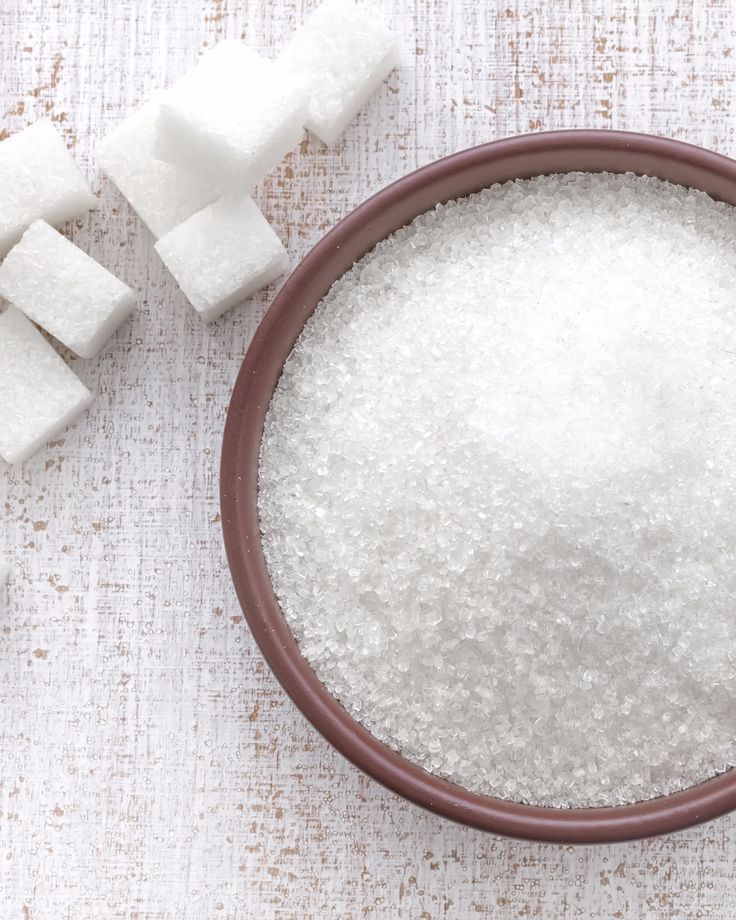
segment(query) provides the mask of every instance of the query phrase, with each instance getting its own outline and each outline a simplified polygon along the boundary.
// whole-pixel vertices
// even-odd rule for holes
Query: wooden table
[[[0,130],[4,136],[45,115],[53,119],[99,194],[100,209],[74,225],[73,239],[137,289],[141,305],[98,360],[71,362],[97,397],[92,411],[27,465],[0,469],[0,549],[16,567],[0,617],[0,920],[188,920],[192,918],[558,918],[733,918],[736,914],[736,817],[669,838],[621,846],[577,849],[493,839],[423,813],[357,774],[308,726],[265,668],[242,619],[223,558],[217,499],[220,439],[230,390],[248,343],[274,291],[270,289],[209,327],[201,323],[156,258],[150,235],[94,164],[93,143],[145,98],[189,68],[200,50],[226,36],[241,36],[269,55],[285,40],[313,0],[5,0],[0,6]],[[256,197],[288,247],[293,263],[342,215],[384,184],[439,156],[503,135],[562,127],[627,128],[664,134],[734,153],[736,13],[730,0],[575,0],[383,0],[381,12],[403,37],[404,64],[333,148],[308,138],[260,188]]]

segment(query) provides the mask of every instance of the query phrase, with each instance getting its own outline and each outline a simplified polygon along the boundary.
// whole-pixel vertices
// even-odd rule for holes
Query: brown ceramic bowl
[[[736,808],[736,769],[681,792],[631,805],[604,808],[564,809],[528,806],[476,794],[428,773],[379,742],[328,693],[303,657],[274,596],[261,548],[257,499],[259,449],[265,415],[285,361],[304,324],[332,283],[379,241],[435,205],[509,179],[579,170],[644,173],[705,191],[716,198],[736,205],[736,162],[712,152],[669,139],[625,132],[580,130],[527,135],[485,144],[439,160],[400,179],[355,209],[313,248],[282,288],[257,331],[236,381],[225,429],[221,470],[221,511],[227,555],[237,593],[252,632],[271,668],[291,698],[324,737],[355,765],[394,792],[439,815],[496,834],[542,841],[576,843],[615,842],[671,832],[714,818]]]

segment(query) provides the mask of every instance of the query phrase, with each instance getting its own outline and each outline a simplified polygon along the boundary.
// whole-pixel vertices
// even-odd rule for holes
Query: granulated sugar
[[[289,359],[269,411],[262,447],[260,508],[265,554],[278,598],[304,654],[332,694],[379,738],[422,767],[472,789],[523,802],[568,806],[627,803],[676,790],[711,776],[736,762],[736,211],[701,194],[656,180],[627,176],[575,174],[509,183],[435,209],[378,246],[336,284],[311,318]]]

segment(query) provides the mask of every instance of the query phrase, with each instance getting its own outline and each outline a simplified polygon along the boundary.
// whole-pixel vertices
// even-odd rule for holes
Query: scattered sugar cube
[[[96,201],[62,140],[48,120],[36,123],[0,143],[0,259],[16,243],[26,228],[35,220],[40,218],[55,226],[76,217],[95,206]]]
[[[289,264],[287,252],[273,230],[252,199],[246,196],[223,198],[199,212],[160,239],[155,248],[194,307],[206,322],[215,319],[283,273]]]
[[[33,223],[0,265],[0,295],[82,358],[91,358],[96,356],[115,330],[129,315],[135,305],[135,296],[132,290],[70,241],[42,220]]]
[[[18,310],[11,305],[0,316],[0,455],[8,464],[23,461],[73,421],[93,400],[88,390],[28,319]]]
[[[115,184],[157,239],[220,196],[213,183],[204,178],[198,178],[175,164],[161,160],[154,153],[160,97],[155,97],[121,123],[98,144],[96,152],[98,162],[102,170]]]
[[[292,77],[239,41],[225,41],[203,56],[199,63],[162,96],[157,126],[158,136],[154,152],[163,159],[176,163],[216,184],[222,194],[247,192],[284,158],[286,153],[297,145],[302,136],[306,110],[306,94],[296,89]]]
[[[307,20],[284,50],[279,60],[279,66],[285,68],[309,87],[308,115],[304,126],[327,144],[334,142],[357,114],[399,61],[399,46],[396,37],[367,9],[358,7],[350,0],[326,0]]]

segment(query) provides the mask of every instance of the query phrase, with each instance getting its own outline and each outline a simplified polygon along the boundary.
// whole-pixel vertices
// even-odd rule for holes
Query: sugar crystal
[[[692,785],[736,762],[736,210],[699,192],[636,175],[576,174],[505,183],[435,208],[378,245],[336,283],[310,319],[286,364],[269,410],[262,442],[259,501],[264,551],[277,597],[304,654],[329,690],[380,739],[422,767],[468,788],[523,802],[560,806],[611,805],[645,799]]]

